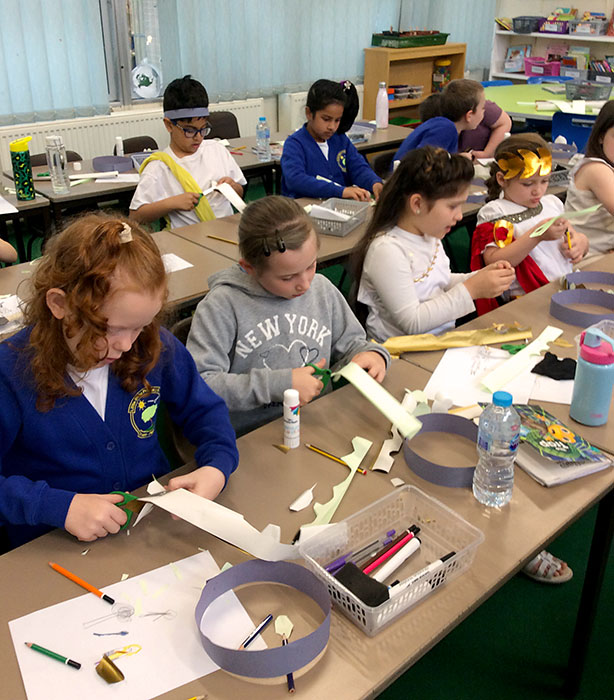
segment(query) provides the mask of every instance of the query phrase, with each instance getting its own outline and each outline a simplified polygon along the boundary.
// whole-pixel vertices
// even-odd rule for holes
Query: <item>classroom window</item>
[[[105,68],[101,13],[98,3],[79,0],[55,0],[49,3],[38,0],[0,0],[0,110],[0,125],[88,116],[109,113],[107,78]]]

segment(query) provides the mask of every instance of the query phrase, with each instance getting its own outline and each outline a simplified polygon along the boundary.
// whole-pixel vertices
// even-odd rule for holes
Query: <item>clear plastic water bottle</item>
[[[259,161],[266,162],[271,160],[270,143],[270,130],[265,116],[259,118],[256,130],[256,148]]]
[[[70,190],[69,178],[66,169],[66,165],[67,161],[65,147],[61,136],[57,135],[51,135],[46,137],[46,155],[53,192],[56,194],[68,194]]]
[[[384,129],[388,127],[389,123],[389,104],[388,95],[385,82],[380,82],[378,92],[376,98],[376,127]]]
[[[493,394],[493,402],[486,407],[480,417],[479,423],[477,448],[479,459],[473,476],[473,494],[478,501],[486,506],[497,507],[506,505],[510,500],[512,495],[514,475],[514,462],[518,447],[520,427],[520,419],[512,404],[512,395],[504,391],[498,391]]]

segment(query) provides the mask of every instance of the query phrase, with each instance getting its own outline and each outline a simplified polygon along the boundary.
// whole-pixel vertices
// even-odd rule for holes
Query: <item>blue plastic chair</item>
[[[579,152],[584,152],[589,137],[594,123],[596,119],[596,115],[577,115],[561,112],[555,112],[552,119],[552,139],[553,141],[560,135],[564,136],[569,144],[575,143]]]
[[[547,82],[552,83],[562,83],[573,80],[573,77],[569,76],[532,76],[527,79],[527,84],[539,84]]]
[[[481,81],[481,85],[484,87],[499,86],[508,86],[513,85],[513,81],[504,79],[502,80],[489,80]]]

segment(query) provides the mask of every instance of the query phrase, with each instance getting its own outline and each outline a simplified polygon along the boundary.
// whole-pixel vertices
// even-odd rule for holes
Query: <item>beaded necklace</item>
[[[502,216],[497,216],[497,218],[485,223],[489,223],[503,219],[504,220],[514,224],[520,223],[529,219],[542,213],[543,209],[543,205],[540,201],[536,207],[528,208],[516,214],[509,214]]]
[[[440,246],[436,245],[434,254],[430,261],[426,271],[416,278],[412,279],[414,283],[418,283],[427,277],[433,269],[436,261]]]

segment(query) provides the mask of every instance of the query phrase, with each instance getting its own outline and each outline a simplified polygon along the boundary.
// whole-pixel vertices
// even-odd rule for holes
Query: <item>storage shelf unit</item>
[[[448,44],[401,49],[370,47],[365,49],[365,65],[363,115],[366,120],[375,119],[375,105],[379,82],[385,81],[387,86],[399,84],[424,85],[424,90],[421,98],[389,101],[390,116],[414,116],[420,103],[431,94],[432,77],[434,68],[434,61],[444,58],[451,60],[450,70],[451,80],[464,77],[466,43],[450,43]]]
[[[542,32],[520,33],[499,29],[495,29],[493,37],[493,46],[490,69],[490,79],[509,79],[513,81],[526,81],[529,76],[522,73],[505,72],[503,68],[508,46],[532,44],[532,56],[544,55],[547,47],[552,44],[566,43],[567,44],[576,43],[580,45],[591,44],[591,54],[600,56],[608,52],[614,54],[614,37],[606,35],[560,34],[540,33]],[[592,44],[601,45],[593,48]]]

